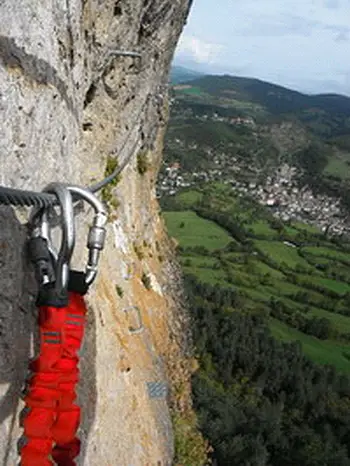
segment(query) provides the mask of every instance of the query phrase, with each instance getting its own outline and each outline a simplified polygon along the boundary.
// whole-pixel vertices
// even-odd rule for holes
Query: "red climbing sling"
[[[80,451],[80,440],[76,437],[80,422],[80,408],[76,403],[76,386],[79,379],[78,354],[83,340],[86,311],[84,296],[96,275],[99,253],[103,247],[105,235],[104,225],[106,218],[102,204],[92,195],[77,187],[65,187],[55,184],[49,186],[49,191],[55,193],[59,199],[64,223],[62,230],[62,244],[60,252],[57,256],[56,267],[52,265],[53,261],[51,239],[47,234],[47,219],[43,212],[35,216],[33,222],[36,226],[33,230],[29,245],[31,258],[35,265],[36,273],[40,285],[37,304],[39,308],[40,353],[36,359],[31,362],[29,367],[31,374],[27,384],[21,423],[24,431],[19,443],[21,459],[21,466],[73,466]],[[78,194],[95,207],[96,215],[88,237],[89,258],[85,273],[69,271],[69,263],[73,249],[75,236],[71,192]]]
[[[80,442],[77,438],[76,434],[80,421],[80,409],[75,403],[76,396],[75,389],[79,378],[78,359],[78,354],[83,338],[86,309],[83,297],[77,293],[70,292],[68,307],[58,308],[47,306],[41,306],[39,312],[39,319],[41,348],[39,357],[30,364],[30,369],[33,373],[28,385],[28,392],[24,400],[28,411],[23,420],[24,435],[26,439],[26,445],[21,449],[22,466],[48,466],[52,464],[49,458],[49,454],[58,465],[67,466],[74,465],[74,459],[80,452]]]

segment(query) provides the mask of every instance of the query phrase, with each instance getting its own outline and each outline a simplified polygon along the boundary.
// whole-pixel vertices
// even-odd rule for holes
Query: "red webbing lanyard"
[[[70,466],[75,465],[74,459],[78,456],[80,449],[80,442],[76,435],[80,420],[80,408],[74,403],[76,398],[75,388],[79,378],[78,360],[78,353],[83,339],[86,309],[83,297],[79,293],[69,292],[69,306],[61,308],[46,306],[41,306],[39,310],[39,319],[41,347],[39,357],[30,364],[30,369],[33,373],[29,382],[27,394],[25,398],[26,414],[23,419],[24,437],[25,444],[21,449],[21,466],[50,466],[54,464],[61,466]]]

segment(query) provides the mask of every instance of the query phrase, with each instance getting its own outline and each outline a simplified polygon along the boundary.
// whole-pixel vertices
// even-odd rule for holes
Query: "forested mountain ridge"
[[[204,75],[203,74],[203,73],[189,69],[185,67],[181,66],[172,66],[169,77],[172,84],[177,84],[190,81],[198,78]]]
[[[330,137],[348,133],[350,129],[350,97],[334,94],[307,95],[281,86],[256,79],[227,76],[206,76],[191,80],[191,86],[198,88],[223,104],[229,105],[230,97],[234,100],[260,105],[266,114],[273,116],[281,115],[292,116],[302,122],[317,134],[326,137]],[[324,127],[320,128],[322,123]]]

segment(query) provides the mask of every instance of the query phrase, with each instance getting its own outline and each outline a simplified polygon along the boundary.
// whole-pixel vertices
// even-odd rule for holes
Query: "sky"
[[[175,57],[175,64],[210,73],[220,74],[224,73],[241,76],[254,77],[308,93],[333,92],[350,95],[350,0],[194,0],[188,21],[179,42]]]

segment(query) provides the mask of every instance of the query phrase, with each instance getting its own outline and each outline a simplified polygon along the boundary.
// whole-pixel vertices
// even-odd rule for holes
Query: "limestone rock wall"
[[[151,398],[148,383],[168,381],[170,359],[174,371],[178,362],[170,354],[179,350],[180,325],[174,315],[175,304],[167,290],[169,276],[168,245],[155,196],[154,185],[161,159],[162,141],[167,120],[167,77],[174,49],[190,7],[190,0],[55,0],[51,2],[0,0],[0,184],[39,191],[52,180],[86,185],[103,177],[112,158],[117,157],[119,164],[128,163],[117,185],[103,194],[111,212],[108,228],[108,237],[98,276],[88,296],[89,318],[81,359],[81,380],[78,396],[84,413],[80,433],[84,448],[79,460],[81,465],[104,466],[170,465],[173,457],[173,438],[167,397]],[[13,466],[18,462],[16,443],[21,433],[17,422],[21,406],[20,393],[36,340],[35,281],[25,253],[27,210],[0,206],[0,464]],[[91,212],[87,207],[77,212],[78,238],[73,263],[76,269],[84,267],[86,234]],[[141,58],[113,57],[114,50],[133,50],[141,53]],[[144,331],[133,334],[129,329],[138,325],[138,317],[133,306],[139,306]],[[147,171],[141,175],[138,159],[146,163]]]

